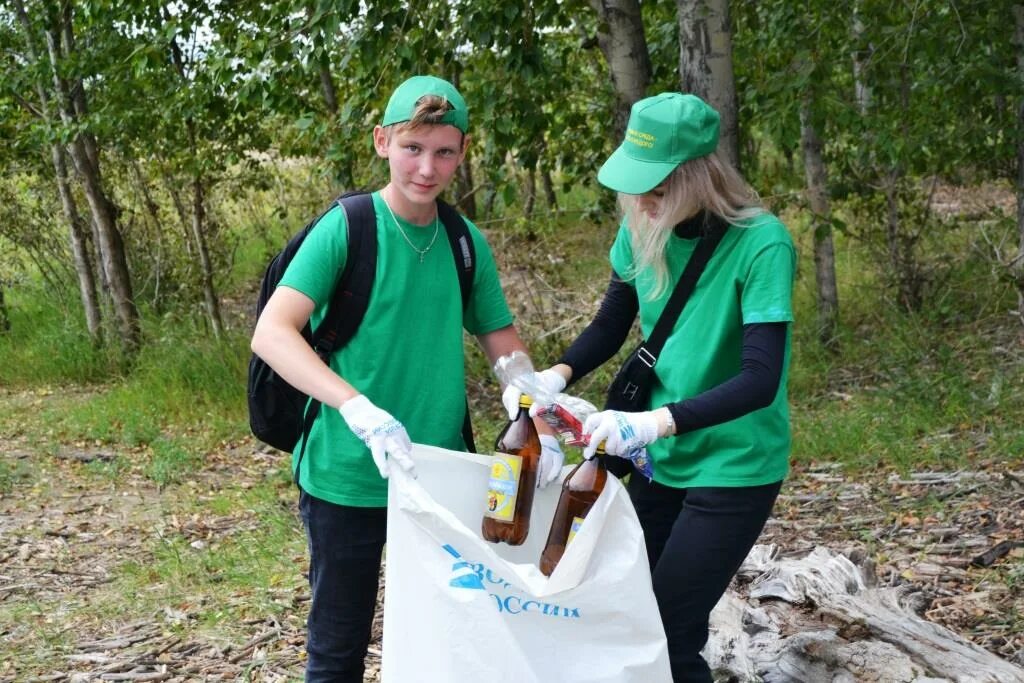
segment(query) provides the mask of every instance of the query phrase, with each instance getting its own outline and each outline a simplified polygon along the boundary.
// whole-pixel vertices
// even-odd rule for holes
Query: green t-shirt
[[[330,367],[376,405],[389,412],[405,426],[413,442],[457,450],[465,450],[461,433],[465,406],[463,327],[473,335],[485,334],[510,325],[514,321],[504,298],[492,252],[478,229],[467,221],[477,257],[471,297],[464,315],[456,265],[443,225],[422,261],[398,229],[379,193],[373,193],[379,247],[374,283],[366,315],[350,342],[330,357]],[[337,504],[366,507],[387,505],[387,488],[362,441],[353,434],[337,410],[325,408],[314,422],[302,460],[299,480],[303,489],[313,496]],[[317,223],[294,257],[279,284],[307,294],[317,304],[311,319],[314,329],[324,317],[347,257],[347,235],[344,212],[336,206]],[[397,218],[409,239],[422,251],[434,236],[434,226],[420,227]]]
[[[785,226],[774,215],[763,213],[743,227],[729,227],[670,334],[657,363],[651,397],[651,408],[693,397],[736,376],[741,371],[743,324],[793,321],[791,297],[797,255]],[[783,480],[788,470],[790,433],[787,398],[787,380],[790,352],[790,335],[787,330],[785,358],[779,390],[769,406],[724,423],[655,441],[647,447],[657,482],[677,488],[711,486],[731,487],[760,485]],[[658,299],[647,300],[655,282],[652,269],[643,270],[630,283],[636,288],[640,304],[640,326],[645,339],[650,335],[698,241],[671,235],[666,251],[670,285]],[[629,230],[623,222],[609,255],[613,269],[625,278],[632,274],[633,258]]]

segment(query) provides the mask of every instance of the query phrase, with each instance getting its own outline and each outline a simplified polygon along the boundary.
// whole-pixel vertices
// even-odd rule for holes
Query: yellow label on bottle
[[[571,543],[581,526],[585,518],[577,516],[573,518],[570,528],[569,534],[566,543],[566,548]]]
[[[506,522],[511,522],[514,516],[522,465],[522,460],[520,456],[502,453],[498,453],[493,456],[484,516]]]

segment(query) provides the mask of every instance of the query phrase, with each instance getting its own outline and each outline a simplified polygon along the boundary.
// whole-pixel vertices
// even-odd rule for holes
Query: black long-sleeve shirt
[[[726,422],[771,404],[778,390],[785,354],[787,322],[747,324],[743,326],[741,370],[738,375],[693,397],[683,398],[676,402],[665,404],[672,414],[676,427],[676,433],[682,433]],[[637,291],[614,272],[596,316],[558,361],[572,367],[573,382],[578,380],[614,356],[625,341],[639,309]]]

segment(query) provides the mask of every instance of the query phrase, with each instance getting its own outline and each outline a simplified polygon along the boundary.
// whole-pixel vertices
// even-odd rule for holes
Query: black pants
[[[652,574],[653,586],[666,634],[672,673],[674,683],[712,683],[710,668],[699,653],[708,640],[709,615],[759,536],[781,487],[781,482],[761,486],[732,488],[722,487],[678,489],[651,482],[634,473],[630,478],[628,489],[644,533]]]
[[[310,557],[309,580],[311,588],[311,605],[308,619],[306,681],[312,682],[363,683],[364,661],[369,643],[379,582],[378,578],[386,535],[386,507],[365,508],[336,505],[316,498],[302,491],[299,500],[299,508],[307,535]]]

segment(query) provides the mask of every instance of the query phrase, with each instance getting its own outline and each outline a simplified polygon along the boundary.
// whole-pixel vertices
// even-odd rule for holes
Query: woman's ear
[[[388,135],[384,128],[378,125],[373,129],[373,141],[375,150],[379,157],[386,159],[388,158]]]

